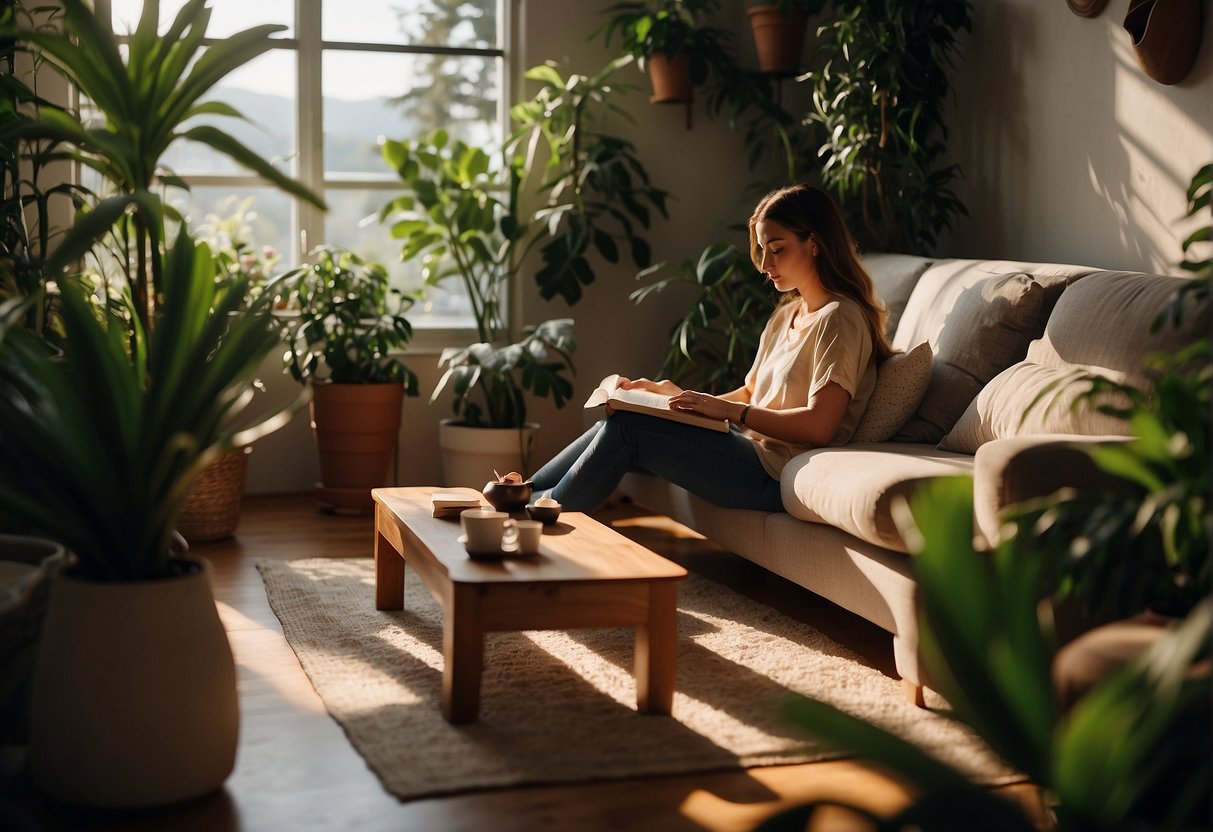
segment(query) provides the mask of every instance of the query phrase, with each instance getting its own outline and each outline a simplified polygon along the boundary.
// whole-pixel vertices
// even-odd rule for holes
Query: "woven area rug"
[[[964,728],[937,712],[915,708],[903,700],[900,683],[863,664],[860,658],[808,626],[695,574],[680,585],[677,684],[671,717],[636,713],[632,630],[623,628],[487,634],[479,722],[455,727],[441,717],[442,641],[440,609],[411,570],[407,573],[404,611],[375,611],[372,559],[314,559],[289,562],[262,560],[257,565],[287,639],[326,706],[388,791],[403,799],[492,787],[598,780],[805,762],[840,756],[820,748],[781,716],[781,704],[791,693],[807,694],[889,729],[985,783],[1018,779]],[[947,705],[937,698],[927,703],[940,710]]]

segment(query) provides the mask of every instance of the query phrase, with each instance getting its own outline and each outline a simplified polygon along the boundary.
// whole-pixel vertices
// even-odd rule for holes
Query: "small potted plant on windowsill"
[[[726,47],[730,33],[706,24],[706,20],[719,9],[719,0],[628,0],[611,6],[604,10],[609,19],[600,29],[608,46],[618,32],[622,53],[636,57],[642,70],[648,72],[653,88],[652,103],[683,103],[692,101],[694,87],[701,85],[715,68],[728,62]]]
[[[759,66],[762,72],[782,76],[795,74],[799,70],[809,18],[819,12],[824,4],[824,0],[774,0],[774,2],[753,2],[748,5],[747,11],[753,33]]]
[[[311,253],[312,262],[285,274],[278,283],[279,317],[287,345],[283,367],[295,380],[313,387],[312,420],[320,456],[321,482],[316,486],[320,506],[342,513],[364,513],[372,507],[370,490],[385,484],[397,443],[403,397],[417,395],[417,376],[398,357],[411,339],[413,330],[405,315],[416,298],[392,286],[385,266],[334,246],[320,246]]]

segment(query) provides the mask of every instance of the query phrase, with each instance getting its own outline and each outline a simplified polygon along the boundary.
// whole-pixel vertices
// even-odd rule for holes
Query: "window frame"
[[[499,143],[507,139],[509,128],[509,111],[515,97],[519,77],[516,17],[520,0],[497,0],[498,42],[495,47],[463,47],[323,40],[322,3],[315,0],[294,0],[294,37],[273,38],[274,49],[295,51],[296,139],[292,175],[321,197],[334,190],[382,190],[385,203],[402,190],[399,181],[387,171],[382,174],[345,172],[325,175],[323,68],[325,52],[342,51],[377,54],[449,55],[488,58],[498,60],[496,134]],[[301,261],[313,246],[326,240],[325,212],[292,196],[291,201],[292,248],[283,254]],[[414,335],[407,350],[411,353],[436,353],[453,344],[465,344],[477,335],[474,327],[429,326],[414,320]],[[250,172],[241,174],[181,174],[181,178],[192,186],[230,188],[273,186],[265,179]],[[113,27],[111,0],[95,0],[95,13],[107,26]],[[502,301],[511,330],[518,299],[513,292]],[[221,42],[222,38],[204,38],[203,45]]]

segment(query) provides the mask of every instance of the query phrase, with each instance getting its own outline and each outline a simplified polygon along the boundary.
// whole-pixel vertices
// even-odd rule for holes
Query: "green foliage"
[[[152,189],[159,185],[184,185],[161,166],[161,159],[173,144],[184,139],[201,143],[253,171],[281,189],[323,208],[321,199],[217,127],[188,124],[196,116],[244,117],[230,105],[201,99],[230,72],[262,54],[273,44],[269,36],[285,27],[269,25],[255,27],[211,43],[203,43],[212,12],[204,0],[187,0],[164,35],[158,34],[159,0],[145,1],[141,18],[124,49],[83,0],[62,0],[64,31],[35,28],[9,28],[3,31],[36,52],[46,64],[60,72],[101,115],[99,124],[86,124],[70,113],[54,107],[40,107],[34,117],[5,126],[0,141],[44,141],[56,147],[41,156],[44,161],[67,159],[97,171],[118,192],[96,204],[76,222],[47,260],[47,271],[52,274],[82,257],[129,211],[137,227],[130,259],[137,264],[130,275],[135,313],[148,337],[153,337],[152,312],[161,290],[165,208]]]
[[[219,290],[214,279],[217,267],[208,248],[182,232],[168,254],[163,274],[163,300],[155,311],[158,339],[129,338],[129,318],[103,310],[99,318],[76,281],[61,282],[65,344],[62,358],[51,356],[42,340],[13,322],[21,314],[20,301],[11,301],[0,310],[0,499],[8,515],[63,543],[78,557],[80,575],[95,580],[145,580],[172,574],[170,542],[176,518],[196,476],[223,453],[280,427],[306,399],[303,395],[285,409],[251,420],[239,430],[232,427],[253,395],[252,381],[258,365],[279,341],[270,319],[271,294],[249,300],[243,282]]]
[[[719,0],[627,0],[607,7],[602,13],[610,18],[594,35],[602,33],[607,47],[618,34],[622,53],[637,58],[641,70],[647,70],[647,62],[655,54],[659,53],[671,59],[683,53],[688,54],[691,81],[697,85],[704,83],[712,72],[727,61],[727,46],[731,38],[730,32],[706,25],[708,20],[719,10]]]
[[[1049,558],[1031,538],[1013,537],[988,556],[972,551],[972,479],[961,477],[934,481],[912,499],[912,525],[921,535],[917,556],[924,655],[933,684],[952,706],[954,718],[971,727],[999,755],[1023,772],[1050,798],[1057,830],[1196,829],[1207,819],[1213,768],[1207,753],[1211,686],[1208,672],[1190,672],[1200,661],[1207,661],[1213,606],[1207,598],[1177,627],[1163,635],[1138,658],[1104,679],[1062,714],[1052,695],[1053,635],[1039,602],[1049,590]],[[1037,828],[1017,806],[947,767],[896,736],[816,701],[800,700],[789,706],[790,715],[807,731],[824,742],[874,764],[904,780],[918,794],[911,806],[886,819],[874,819],[876,829],[952,830],[956,829],[1031,830]],[[779,814],[758,827],[763,830],[799,829],[824,801]]]
[[[510,184],[508,202],[498,199],[489,155],[438,130],[413,141],[387,141],[382,154],[408,187],[409,192],[383,207],[379,219],[389,225],[392,235],[402,241],[402,261],[419,259],[427,286],[458,278],[468,295],[479,338],[472,346],[444,350],[439,365],[448,367],[431,397],[432,402],[449,385],[454,395],[453,410],[457,419],[470,426],[519,427],[526,421],[525,391],[553,397],[558,407],[567,402],[572,386],[562,373],[572,369],[570,355],[574,347],[571,319],[552,320],[526,330],[522,341],[499,348],[497,344],[506,327],[501,307],[508,285],[516,274],[515,246],[527,235],[517,218],[518,170],[507,170]],[[472,397],[479,390],[484,408]]]
[[[42,59],[15,38],[0,39],[0,301],[37,296],[39,300],[24,306],[22,325],[50,340],[58,336],[54,312],[55,296],[40,292],[44,279],[43,262],[56,231],[49,222],[52,200],[78,199],[85,190],[71,182],[60,182],[46,188],[42,183],[47,154],[54,151],[54,143],[19,139],[15,135],[30,118],[30,108],[64,109],[37,94],[37,71]],[[51,8],[26,9],[13,0],[4,0],[0,5],[0,30],[12,30],[20,24],[23,28],[49,28],[55,25],[58,10]],[[18,73],[18,60],[27,57],[31,70],[26,76]]]
[[[651,265],[650,245],[634,229],[650,227],[650,207],[666,218],[666,192],[653,186],[630,141],[596,131],[593,123],[608,111],[631,119],[612,99],[622,88],[609,82],[615,72],[632,61],[626,57],[614,60],[593,77],[572,73],[563,78],[560,67],[552,61],[529,69],[525,77],[541,85],[533,97],[510,110],[516,129],[506,146],[512,165],[523,179],[536,168],[536,152],[541,146],[548,152],[545,178],[540,189],[547,203],[532,215],[540,233],[532,233],[519,259],[525,258],[531,247],[539,243],[543,264],[536,274],[541,296],[547,300],[559,294],[570,306],[581,298],[581,288],[596,278],[588,256],[594,250],[609,263],[619,262],[619,248],[626,248],[638,269]]]
[[[1145,362],[1151,384],[1146,391],[1093,374],[1082,377],[1089,389],[1073,403],[1075,408],[1093,406],[1105,414],[1124,420],[1133,441],[1096,445],[1086,449],[1100,469],[1116,477],[1117,487],[1065,491],[1016,509],[1008,520],[1034,532],[1056,561],[1058,595],[1077,597],[1083,610],[1095,620],[1123,618],[1148,608],[1167,615],[1184,615],[1213,591],[1210,548],[1213,543],[1213,515],[1209,507],[1213,447],[1210,443],[1213,371],[1209,326],[1208,288],[1210,261],[1189,259],[1193,245],[1209,238],[1207,224],[1183,241],[1184,261],[1179,265],[1193,273],[1154,319],[1152,331],[1183,324],[1184,315],[1199,315],[1195,332],[1204,334],[1174,354],[1151,355]],[[1210,165],[1196,172],[1187,193],[1187,216],[1209,213]]]
[[[449,384],[454,395],[454,414],[461,424],[472,427],[523,427],[527,420],[526,392],[541,397],[551,396],[557,408],[567,403],[573,392],[572,381],[563,374],[573,370],[571,355],[575,348],[572,318],[551,320],[525,328],[521,341],[499,348],[485,341],[461,348],[449,348],[443,351],[438,364],[447,367],[431,398],[431,404]],[[478,391],[480,400],[476,401],[472,395]]]
[[[893,0],[863,0],[838,9],[834,19],[819,29],[821,69],[803,77],[813,87],[813,110],[807,118],[823,126],[825,138],[818,154],[826,160],[821,172],[822,183],[837,198],[855,235],[870,249],[924,254],[933,247],[939,234],[967,211],[950,186],[961,173],[957,165],[942,165],[947,137],[944,106],[949,87],[947,72],[953,66],[958,30],[971,30],[969,0],[924,0],[910,4]]]
[[[480,341],[493,342],[505,328],[502,307],[504,292],[513,273],[512,249],[523,234],[510,203],[500,201],[489,154],[460,140],[452,140],[445,130],[438,129],[414,140],[386,141],[382,148],[383,157],[404,182],[408,192],[382,207],[379,220],[388,225],[392,237],[401,241],[401,259],[406,262],[420,260],[425,285],[438,285],[450,279],[458,279],[467,294]],[[514,177],[510,200],[512,204],[518,183]]]
[[[682,386],[709,392],[724,393],[741,386],[757,352],[760,335],[775,306],[774,294],[753,268],[749,258],[732,245],[715,244],[707,247],[696,263],[685,259],[672,274],[632,293],[633,302],[639,303],[651,295],[676,286],[694,286],[695,299],[689,310],[671,329],[670,343],[660,373]],[[667,264],[663,262],[641,272],[638,279],[665,271]]]
[[[324,245],[311,252],[312,262],[282,275],[276,294],[285,303],[286,311],[279,315],[288,347],[283,365],[296,381],[328,381],[345,384],[397,383],[404,386],[407,395],[417,395],[417,376],[393,353],[403,351],[412,337],[412,328],[405,315],[417,298],[390,286],[390,277],[383,264],[363,259],[355,253]]]

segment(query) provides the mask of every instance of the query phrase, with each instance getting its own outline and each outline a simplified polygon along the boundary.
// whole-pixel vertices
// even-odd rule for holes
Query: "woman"
[[[887,315],[857,254],[854,242],[830,197],[815,187],[795,185],[770,193],[759,203],[749,221],[750,254],[755,266],[785,295],[764,329],[755,361],[742,387],[719,396],[683,389],[669,381],[625,380],[620,385],[671,395],[670,407],[730,421],[735,426],[726,434],[632,412],[616,412],[601,420],[533,476],[535,492],[548,492],[568,510],[591,511],[606,499],[629,470],[656,474],[719,506],[781,512],[779,473],[790,458],[810,448],[848,442],[875,386],[876,366],[892,352],[883,331]]]

